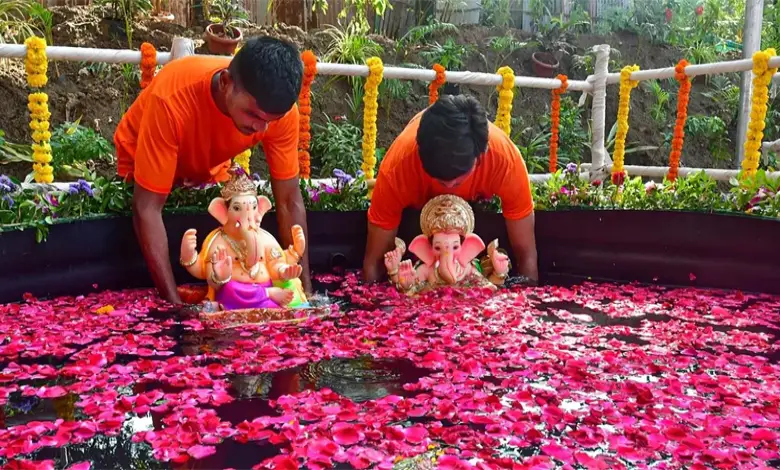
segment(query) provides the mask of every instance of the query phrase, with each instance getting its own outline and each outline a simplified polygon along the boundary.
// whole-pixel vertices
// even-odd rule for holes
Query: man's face
[[[267,128],[269,123],[282,118],[285,114],[274,114],[266,113],[258,107],[255,98],[248,93],[231,80],[227,88],[225,103],[229,116],[232,120],[239,131],[246,135],[250,135],[260,132],[264,132]]]

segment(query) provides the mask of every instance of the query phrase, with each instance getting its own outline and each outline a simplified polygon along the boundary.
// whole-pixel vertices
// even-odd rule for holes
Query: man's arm
[[[384,276],[384,254],[394,249],[394,240],[397,233],[397,227],[391,230],[384,229],[368,221],[368,228],[366,248],[363,265],[363,277],[365,282],[375,282],[381,280]]]
[[[167,301],[176,304],[182,303],[178,293],[170,262],[167,234],[163,223],[162,212],[167,196],[149,191],[135,183],[132,203],[133,223],[137,238],[151,275],[161,297]]]
[[[280,243],[283,248],[292,245],[293,241],[291,232],[293,225],[300,225],[303,229],[306,240],[306,248],[300,261],[303,271],[301,278],[305,293],[312,293],[312,288],[308,257],[310,241],[308,235],[306,211],[300,189],[299,177],[285,180],[270,179],[276,207],[280,238]]]
[[[176,119],[162,99],[152,96],[146,106],[139,130],[133,173],[134,191],[132,204],[134,229],[151,275],[160,296],[166,300],[177,304],[182,303],[175,284],[170,261],[167,236],[162,217],[162,210],[175,178],[178,156],[178,127]]]
[[[538,271],[537,254],[534,229],[535,221],[533,211],[527,216],[518,220],[512,220],[506,219],[507,232],[514,255],[516,266],[516,270],[519,274],[528,278],[535,283],[538,282]]]

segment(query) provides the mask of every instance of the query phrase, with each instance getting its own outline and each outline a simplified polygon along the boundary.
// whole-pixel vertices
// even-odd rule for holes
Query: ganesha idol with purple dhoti
[[[416,255],[419,261],[415,266],[410,260],[401,260],[406,250],[406,244],[399,238],[395,239],[396,249],[385,254],[385,264],[390,279],[400,291],[408,295],[416,294],[443,286],[464,287],[486,287],[494,290],[505,282],[510,268],[510,261],[506,254],[498,250],[498,241],[494,240],[487,248],[487,255],[478,261],[477,257],[486,247],[481,238],[474,233],[474,214],[469,204],[460,197],[453,195],[440,195],[430,200],[423,208],[420,218],[420,225],[423,233],[415,238],[409,245],[409,251]]]
[[[207,301],[218,304],[218,310],[225,311],[256,309],[303,308],[309,306],[299,277],[302,273],[302,268],[298,263],[305,249],[305,236],[299,224],[292,227],[293,245],[283,251],[277,239],[260,227],[263,216],[271,209],[271,201],[264,196],[258,196],[256,186],[240,166],[234,165],[230,170],[231,177],[221,190],[221,197],[213,198],[207,211],[222,225],[205,238],[201,252],[197,252],[196,229],[185,231],[181,244],[181,263],[191,275],[208,283]]]

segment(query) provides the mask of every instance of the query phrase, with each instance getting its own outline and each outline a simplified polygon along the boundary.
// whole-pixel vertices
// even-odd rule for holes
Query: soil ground
[[[132,70],[136,79],[126,80],[119,65],[60,62],[50,66],[48,92],[53,126],[82,117],[80,122],[95,128],[110,141],[116,126],[123,113],[139,92],[137,67]],[[108,9],[87,7],[54,7],[54,45],[127,49],[128,45],[123,23],[112,18]],[[653,45],[634,35],[621,34],[608,37],[588,35],[577,36],[573,41],[579,55],[585,55],[592,45],[607,43],[616,49],[610,69],[616,72],[623,64],[638,64],[642,68],[673,66],[682,56],[680,51],[670,47]],[[14,142],[29,142],[28,114],[25,110],[27,99],[23,61],[9,60],[0,66],[0,110],[0,129],[5,131],[7,139]],[[656,99],[649,90],[639,86],[632,94],[631,127],[628,140],[639,145],[663,145],[663,130],[670,132],[675,116],[676,101],[672,90],[665,124],[659,124],[648,114]],[[380,104],[377,147],[387,148],[409,119],[427,106],[427,83],[413,82],[411,91],[403,98]],[[473,26],[460,28],[456,33],[433,35],[442,45],[450,35],[459,44],[475,46],[478,52],[467,56],[463,69],[474,71],[494,71],[497,57],[488,47],[489,38],[504,35],[508,30]],[[313,123],[324,123],[328,117],[348,115],[352,89],[347,80],[318,77],[313,87]],[[138,49],[143,41],[151,42],[160,51],[167,51],[176,35],[194,38],[199,53],[207,53],[203,39],[203,29],[191,30],[168,23],[145,20],[135,25],[133,36],[133,48]],[[512,113],[522,127],[538,127],[550,110],[550,92],[545,90],[517,89]],[[281,25],[277,27],[255,27],[243,30],[245,38],[261,35],[270,35],[289,39],[301,48],[312,48],[319,57],[327,50],[328,39],[322,31],[306,33],[299,28]],[[729,126],[733,118],[731,111],[701,94],[710,88],[702,84],[695,84],[688,114],[720,115]],[[402,47],[397,52],[392,39],[370,36],[385,47],[384,64],[415,64],[426,68],[430,65],[417,51]],[[682,163],[687,166],[726,166],[730,162],[713,162],[706,140],[687,139]],[[533,75],[531,56],[538,48],[528,46],[515,51],[500,64],[510,65],[517,75]],[[662,164],[668,160],[668,149],[662,148],[657,151],[627,155],[628,164]],[[486,106],[491,117],[495,115],[496,93],[492,87],[462,87],[461,92],[474,94]],[[572,79],[584,79],[588,72],[575,66],[572,56],[563,55],[559,72],[566,74]],[[611,128],[616,114],[618,87],[608,87],[607,111],[607,131]],[[27,164],[0,166],[0,172],[22,177],[30,171]],[[583,129],[587,130],[589,101],[583,113]],[[529,39],[521,32],[513,29],[512,34],[520,40]],[[583,162],[591,159],[586,150],[583,154]],[[577,92],[571,96],[577,102],[580,97]],[[102,168],[101,172],[111,172],[111,168]]]

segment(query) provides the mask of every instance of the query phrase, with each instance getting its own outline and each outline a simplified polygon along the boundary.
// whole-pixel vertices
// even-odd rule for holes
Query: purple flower
[[[90,197],[94,197],[94,193],[92,188],[85,180],[81,179],[78,182],[80,189]]]
[[[316,189],[307,188],[308,193],[310,198],[313,202],[318,202],[319,200],[319,191]]]
[[[0,175],[0,194],[11,193],[15,192],[20,188],[12,181],[11,181],[9,177],[5,175]]]
[[[2,198],[2,200],[6,202],[8,204],[9,208],[14,206],[14,199],[9,195],[4,195]]]
[[[79,189],[80,189],[79,185],[74,183],[71,183],[69,186],[68,190],[68,194],[75,195],[79,193]]]
[[[328,194],[338,194],[339,190],[336,188],[324,183],[320,183],[320,192],[324,192]]]
[[[334,169],[333,174],[337,180],[339,184],[344,185],[351,183],[354,179],[352,176],[342,170],[338,169]]]
[[[576,173],[577,171],[577,164],[573,163],[568,163],[565,169],[565,172],[572,173]]]
[[[260,182],[261,180],[261,178],[259,174],[257,173],[253,173],[252,176],[252,180],[256,182]]]

